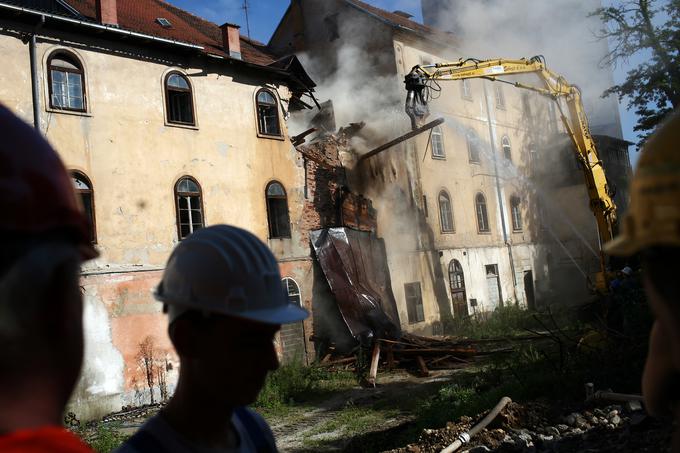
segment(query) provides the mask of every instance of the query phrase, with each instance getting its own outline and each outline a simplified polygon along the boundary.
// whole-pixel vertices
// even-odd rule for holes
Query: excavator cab
[[[407,92],[407,96],[405,104],[405,111],[411,120],[411,125],[413,130],[417,129],[422,121],[429,116],[429,110],[426,99],[427,77],[419,66],[415,66],[410,73],[405,76],[405,83]]]

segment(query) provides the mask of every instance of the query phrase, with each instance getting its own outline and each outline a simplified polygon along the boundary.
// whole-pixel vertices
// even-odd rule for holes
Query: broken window
[[[323,21],[326,27],[325,27],[328,34],[328,38],[329,42],[332,42],[339,38],[338,21],[338,13],[329,15],[324,18]]]
[[[77,111],[83,112],[86,111],[85,95],[84,72],[78,59],[72,55],[64,52],[58,52],[51,55],[48,61],[49,75],[49,91],[50,107],[55,109]]]
[[[275,96],[270,91],[262,89],[258,92],[256,97],[257,101],[258,127],[260,134],[274,136],[279,136],[281,135],[279,123],[278,106]]]
[[[298,285],[292,278],[286,277],[282,279],[283,290],[288,297],[289,302],[296,305],[301,306],[301,300],[300,291]]]
[[[432,145],[432,154],[433,158],[445,158],[445,153],[443,141],[443,136],[441,127],[438,126],[432,129],[431,141]]]
[[[467,144],[469,155],[469,161],[472,163],[480,163],[480,152],[478,140],[475,136],[473,132],[468,132],[466,136]]]
[[[193,99],[191,87],[187,78],[178,73],[171,73],[166,77],[165,90],[166,88],[167,120],[168,123],[188,125],[195,125],[193,106]]]
[[[266,199],[270,238],[290,238],[291,234],[289,216],[286,193],[284,188],[279,182],[272,182],[267,186],[266,193]]]
[[[500,109],[505,109],[505,100],[504,96],[503,87],[501,83],[496,83],[494,84],[495,88],[494,92],[495,90],[496,107]]]
[[[512,220],[513,231],[521,231],[522,229],[521,205],[519,197],[513,195],[510,200]]]
[[[421,293],[421,287],[419,282],[415,282],[413,283],[408,283],[404,284],[407,309],[408,322],[411,324],[424,321],[424,312]]]
[[[509,139],[507,136],[503,136],[502,141],[502,146],[503,154],[506,160],[510,162],[511,160],[512,162],[511,155],[511,148]]]
[[[467,78],[462,80],[461,89],[461,95],[463,99],[470,100],[472,99],[470,82]]]
[[[179,179],[175,186],[176,210],[177,216],[178,238],[182,240],[198,229],[204,227],[204,221],[201,190],[197,182],[191,177],[186,176]]]
[[[97,242],[96,237],[96,233],[94,209],[94,194],[91,183],[87,177],[83,173],[74,171],[71,174],[73,184],[77,195],[80,199],[82,205],[89,225],[89,236],[90,242],[94,244]]]
[[[490,232],[488,217],[486,201],[484,196],[482,193],[478,193],[475,200],[478,228],[478,232],[482,233],[486,233]]]
[[[439,192],[439,202],[440,224],[442,232],[454,232],[454,228],[452,208],[450,198],[448,194],[444,191]]]

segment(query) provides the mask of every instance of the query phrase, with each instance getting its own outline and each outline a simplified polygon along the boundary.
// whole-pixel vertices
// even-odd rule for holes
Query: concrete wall
[[[164,370],[170,392],[177,374],[177,360],[166,334],[166,320],[151,295],[171,250],[178,243],[174,191],[175,182],[184,175],[192,176],[201,185],[205,224],[229,223],[246,228],[268,243],[281,261],[282,275],[294,278],[299,284],[305,306],[309,307],[312,291],[308,243],[298,224],[302,212],[304,173],[298,154],[289,142],[283,109],[278,109],[283,135],[280,139],[258,137],[254,94],[266,85],[283,101],[290,95],[285,87],[270,85],[264,73],[236,73],[232,66],[173,52],[43,29],[37,45],[41,130],[63,159],[68,169],[82,171],[93,184],[98,249],[102,256],[84,266],[82,283],[85,302],[86,357],[82,378],[71,405],[81,419],[89,419],[130,404],[149,402],[150,396],[140,355],[140,344],[150,337],[159,368]],[[0,52],[6,65],[0,86],[0,101],[28,122],[32,122],[31,84],[28,47],[18,37],[19,24],[0,23]],[[84,67],[88,109],[84,114],[49,110],[46,58],[59,49],[74,55]],[[196,127],[179,127],[165,123],[164,77],[170,70],[184,73],[192,84]],[[278,180],[287,191],[292,230],[291,239],[269,239],[264,187],[272,180]],[[157,385],[155,396],[157,401],[161,392]]]

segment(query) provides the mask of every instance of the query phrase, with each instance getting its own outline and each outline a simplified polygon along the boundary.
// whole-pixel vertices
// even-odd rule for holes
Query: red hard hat
[[[63,231],[73,238],[85,259],[95,258],[98,254],[89,240],[89,223],[76,197],[71,179],[59,157],[43,137],[27,124],[16,117],[0,104],[0,213],[0,229],[7,233],[38,234],[54,231]]]

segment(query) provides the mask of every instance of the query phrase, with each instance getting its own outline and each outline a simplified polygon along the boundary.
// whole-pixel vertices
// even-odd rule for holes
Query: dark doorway
[[[461,264],[456,259],[450,261],[448,268],[448,272],[454,317],[460,319],[468,316],[469,314],[466,296],[464,275]]]
[[[536,306],[535,299],[534,287],[533,278],[533,271],[529,270],[524,272],[523,280],[524,284],[525,298],[527,305],[528,309],[535,310]]]

